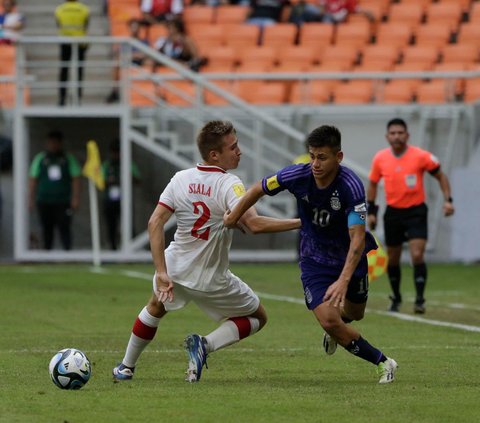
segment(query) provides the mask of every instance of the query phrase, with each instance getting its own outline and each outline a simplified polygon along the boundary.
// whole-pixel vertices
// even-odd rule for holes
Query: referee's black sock
[[[400,266],[391,266],[389,265],[387,270],[389,279],[393,294],[395,298],[398,302],[401,302],[400,286],[401,276],[401,271]]]
[[[424,293],[427,277],[427,268],[425,263],[423,263],[414,265],[414,278],[416,293],[416,302],[423,304],[424,300]]]

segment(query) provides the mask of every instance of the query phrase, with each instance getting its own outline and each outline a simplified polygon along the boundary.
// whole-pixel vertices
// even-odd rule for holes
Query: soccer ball
[[[51,360],[49,366],[49,371],[51,378],[55,385],[62,389],[73,390],[79,389],[87,383],[91,375],[91,367],[90,362],[84,353],[78,349],[68,348],[57,352]]]
[[[367,255],[368,265],[368,269],[369,281],[373,281],[378,278],[384,274],[387,268],[388,262],[388,256],[385,250],[379,242],[378,245],[378,249],[369,251]]]

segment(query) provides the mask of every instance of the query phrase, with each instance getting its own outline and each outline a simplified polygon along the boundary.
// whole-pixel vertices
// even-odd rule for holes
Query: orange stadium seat
[[[8,45],[0,45],[0,75],[14,75],[15,71],[15,67],[16,51],[15,47]]]
[[[215,8],[211,6],[201,5],[191,5],[183,9],[183,19],[188,29],[191,24],[210,24],[214,23],[214,18]]]
[[[233,48],[228,46],[224,46],[222,47],[217,47],[209,50],[204,54],[208,59],[208,66],[214,66],[228,68],[233,68],[234,64],[235,64],[236,56],[235,52]]]
[[[328,64],[329,62],[344,63],[347,67],[351,67],[358,59],[358,49],[353,46],[349,45],[344,46],[342,45],[332,45],[326,47],[321,59],[321,64]]]
[[[249,11],[249,7],[245,6],[237,5],[222,5],[217,7],[215,20],[217,24],[229,24],[234,23],[239,24],[244,23],[246,19]]]
[[[208,89],[204,91],[204,95],[205,103],[209,105],[220,106],[224,106],[230,103],[222,97],[219,96],[213,92]],[[222,80],[217,81],[211,80],[211,82],[218,86],[218,87],[230,92],[232,91],[232,81],[228,81]]]
[[[446,45],[450,41],[451,31],[450,27],[444,23],[434,23],[420,25],[416,30],[415,35],[416,45],[430,45],[437,48]]]
[[[409,44],[412,37],[413,32],[412,27],[401,22],[395,22],[391,23],[387,22],[385,23],[381,23],[377,29],[376,38],[376,44],[386,45],[390,46],[399,47],[403,47]]]
[[[459,33],[457,38],[457,42],[461,44],[478,42],[480,39],[480,21],[478,22],[473,22],[465,23],[460,26]]]
[[[303,104],[317,104],[328,103],[330,99],[331,95],[331,88],[322,81],[316,80],[312,80],[310,81],[298,82],[294,83],[291,90],[289,99],[289,103],[298,105]]]
[[[161,38],[163,38],[167,36],[168,32],[166,26],[162,24],[156,24],[158,25],[153,25],[149,27],[148,32],[148,36],[151,44],[153,45]]]
[[[141,17],[141,12],[138,4],[134,5],[124,5],[120,4],[118,5],[113,5],[109,6],[108,12],[109,16],[111,22],[123,22],[125,23],[132,19]]]
[[[429,65],[433,65],[438,60],[439,52],[437,48],[430,46],[409,46],[403,49],[402,56],[403,57],[402,61],[405,63],[413,63],[415,62],[420,63],[424,63]]]
[[[439,0],[439,2],[444,3],[455,3],[460,5],[462,9],[462,11],[467,12],[470,7],[472,0]]]
[[[400,53],[400,49],[391,46],[387,44],[373,44],[365,47],[362,52],[362,64],[373,63],[383,63],[391,65],[395,64],[398,61]]]
[[[318,61],[326,47],[332,43],[334,31],[334,26],[330,24],[312,23],[308,23],[301,26],[299,36],[299,45],[310,48],[315,54],[317,62]]]
[[[381,22],[386,15],[388,10],[389,5],[389,1],[369,0],[364,0],[359,3],[360,8],[365,11],[371,14],[376,22]]]
[[[296,38],[298,30],[296,24],[284,23],[278,23],[280,24],[265,26],[263,30],[262,40],[261,45],[271,47],[278,50],[287,46],[294,45]]]
[[[406,63],[398,64],[394,66],[394,72],[423,72],[432,70],[433,65],[431,64],[419,62],[415,62],[411,63]],[[401,81],[406,85],[410,86],[414,92],[423,81],[424,80],[420,77],[416,78],[402,79],[392,79],[392,81]]]
[[[404,80],[393,80],[387,84],[385,84],[382,91],[381,102],[387,104],[407,104],[413,101],[414,88],[412,85]]]
[[[136,107],[152,107],[156,104],[151,98],[155,92],[155,85],[150,81],[146,81],[134,80],[131,87],[130,92],[130,104]]]
[[[279,105],[285,103],[285,87],[283,83],[279,82],[262,82],[255,89],[245,93],[246,99],[251,103],[257,105]]]
[[[371,81],[350,81],[339,84],[335,89],[333,93],[334,99],[334,103],[339,104],[366,104],[371,102],[373,94],[373,90]]]
[[[240,63],[247,61],[245,60],[252,61],[262,62],[272,67],[275,63],[277,57],[276,52],[273,48],[269,47],[260,46],[256,46],[242,51],[240,59]]]
[[[240,73],[265,73],[269,71],[273,68],[273,64],[262,61],[244,59],[244,62],[239,64],[235,69],[235,72]]]
[[[181,81],[169,81],[169,85],[173,86],[177,90],[164,89],[164,97],[167,103],[173,106],[191,107],[194,103],[196,87],[192,82],[183,80]],[[192,101],[188,100],[191,99]]]
[[[451,62],[449,63],[440,63],[435,65],[434,71],[444,72],[455,71],[468,71],[468,65],[462,62]],[[462,94],[464,88],[465,82],[463,79],[458,79],[454,80],[450,79],[433,79],[438,80],[450,81],[454,86],[454,91],[456,95]]]
[[[422,6],[423,9],[426,10],[428,6],[433,2],[431,1],[436,1],[434,0],[401,0],[401,3],[404,4],[410,4],[414,3]]]
[[[396,3],[391,5],[388,17],[389,22],[400,22],[408,24],[415,27],[419,24],[423,18],[424,14],[424,10],[421,4],[417,2],[409,3],[405,3]]]
[[[335,45],[342,45],[349,44],[353,45],[357,47],[361,47],[369,43],[371,36],[371,32],[370,23],[367,21],[361,21],[359,22],[342,24],[337,26],[335,41]]]
[[[230,27],[229,31],[224,35],[225,44],[234,48],[244,48],[253,47],[258,44],[259,36],[259,27],[255,25],[249,25],[243,24],[231,27]]]
[[[479,60],[480,43],[476,43],[454,44],[445,46],[442,50],[442,58],[443,62],[455,62],[474,63]]]
[[[353,69],[354,72],[387,72],[392,70],[393,68],[393,64],[388,62],[376,61],[371,61],[369,62],[360,64],[355,66]]]
[[[471,79],[466,81],[465,86],[464,100],[469,103],[477,101],[480,101],[480,78],[475,78],[477,79]]]
[[[456,28],[461,21],[462,13],[462,5],[458,2],[441,2],[439,3],[433,3],[428,7],[427,12],[427,22],[444,23],[442,24],[452,25]]]
[[[418,88],[416,94],[416,99],[417,103],[422,104],[442,104],[453,100],[454,96],[454,91],[451,83],[444,80],[433,80],[431,81],[422,83]]]
[[[470,10],[469,17],[469,21],[472,22],[480,23],[480,2],[476,1],[477,2],[473,2]]]
[[[279,50],[277,56],[279,63],[284,64],[296,64],[300,67],[310,66],[315,62],[317,58],[314,51],[308,47],[304,46],[288,46],[283,49]]]

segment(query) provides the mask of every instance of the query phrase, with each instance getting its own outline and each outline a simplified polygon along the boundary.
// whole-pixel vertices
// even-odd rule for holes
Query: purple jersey
[[[274,195],[286,189],[296,197],[298,209],[298,214],[301,220],[301,232],[300,255],[301,260],[312,260],[327,267],[339,270],[343,269],[350,244],[350,240],[348,224],[348,215],[352,212],[359,213],[364,222],[366,214],[366,204],[364,187],[358,176],[351,170],[343,166],[339,166],[339,171],[332,183],[324,189],[317,188],[309,163],[289,166],[268,177],[264,178],[262,182],[263,191],[268,195]],[[377,246],[371,234],[367,232],[366,241],[366,247],[361,260],[354,274],[361,277],[367,272],[366,253]]]

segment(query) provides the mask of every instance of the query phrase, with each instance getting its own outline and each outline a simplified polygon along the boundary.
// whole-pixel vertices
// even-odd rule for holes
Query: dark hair
[[[408,128],[406,123],[403,119],[399,118],[392,118],[387,124],[387,130],[393,125],[399,125],[404,127],[407,132],[408,130]]]
[[[306,141],[307,147],[328,147],[332,149],[335,153],[341,150],[341,133],[337,128],[333,126],[323,125],[313,130],[308,136]]]
[[[236,131],[232,123],[228,121],[211,121],[206,123],[200,131],[197,137],[197,145],[201,155],[204,160],[208,160],[210,151],[214,150],[220,152],[223,146],[224,137],[230,134],[235,134]]]
[[[177,31],[183,35],[186,35],[186,30],[185,25],[182,19],[178,18],[176,18],[169,21],[167,21],[167,26],[170,25],[172,25]]]
[[[47,133],[47,139],[56,141],[61,142],[63,141],[63,134],[61,131],[57,130],[53,130]]]

